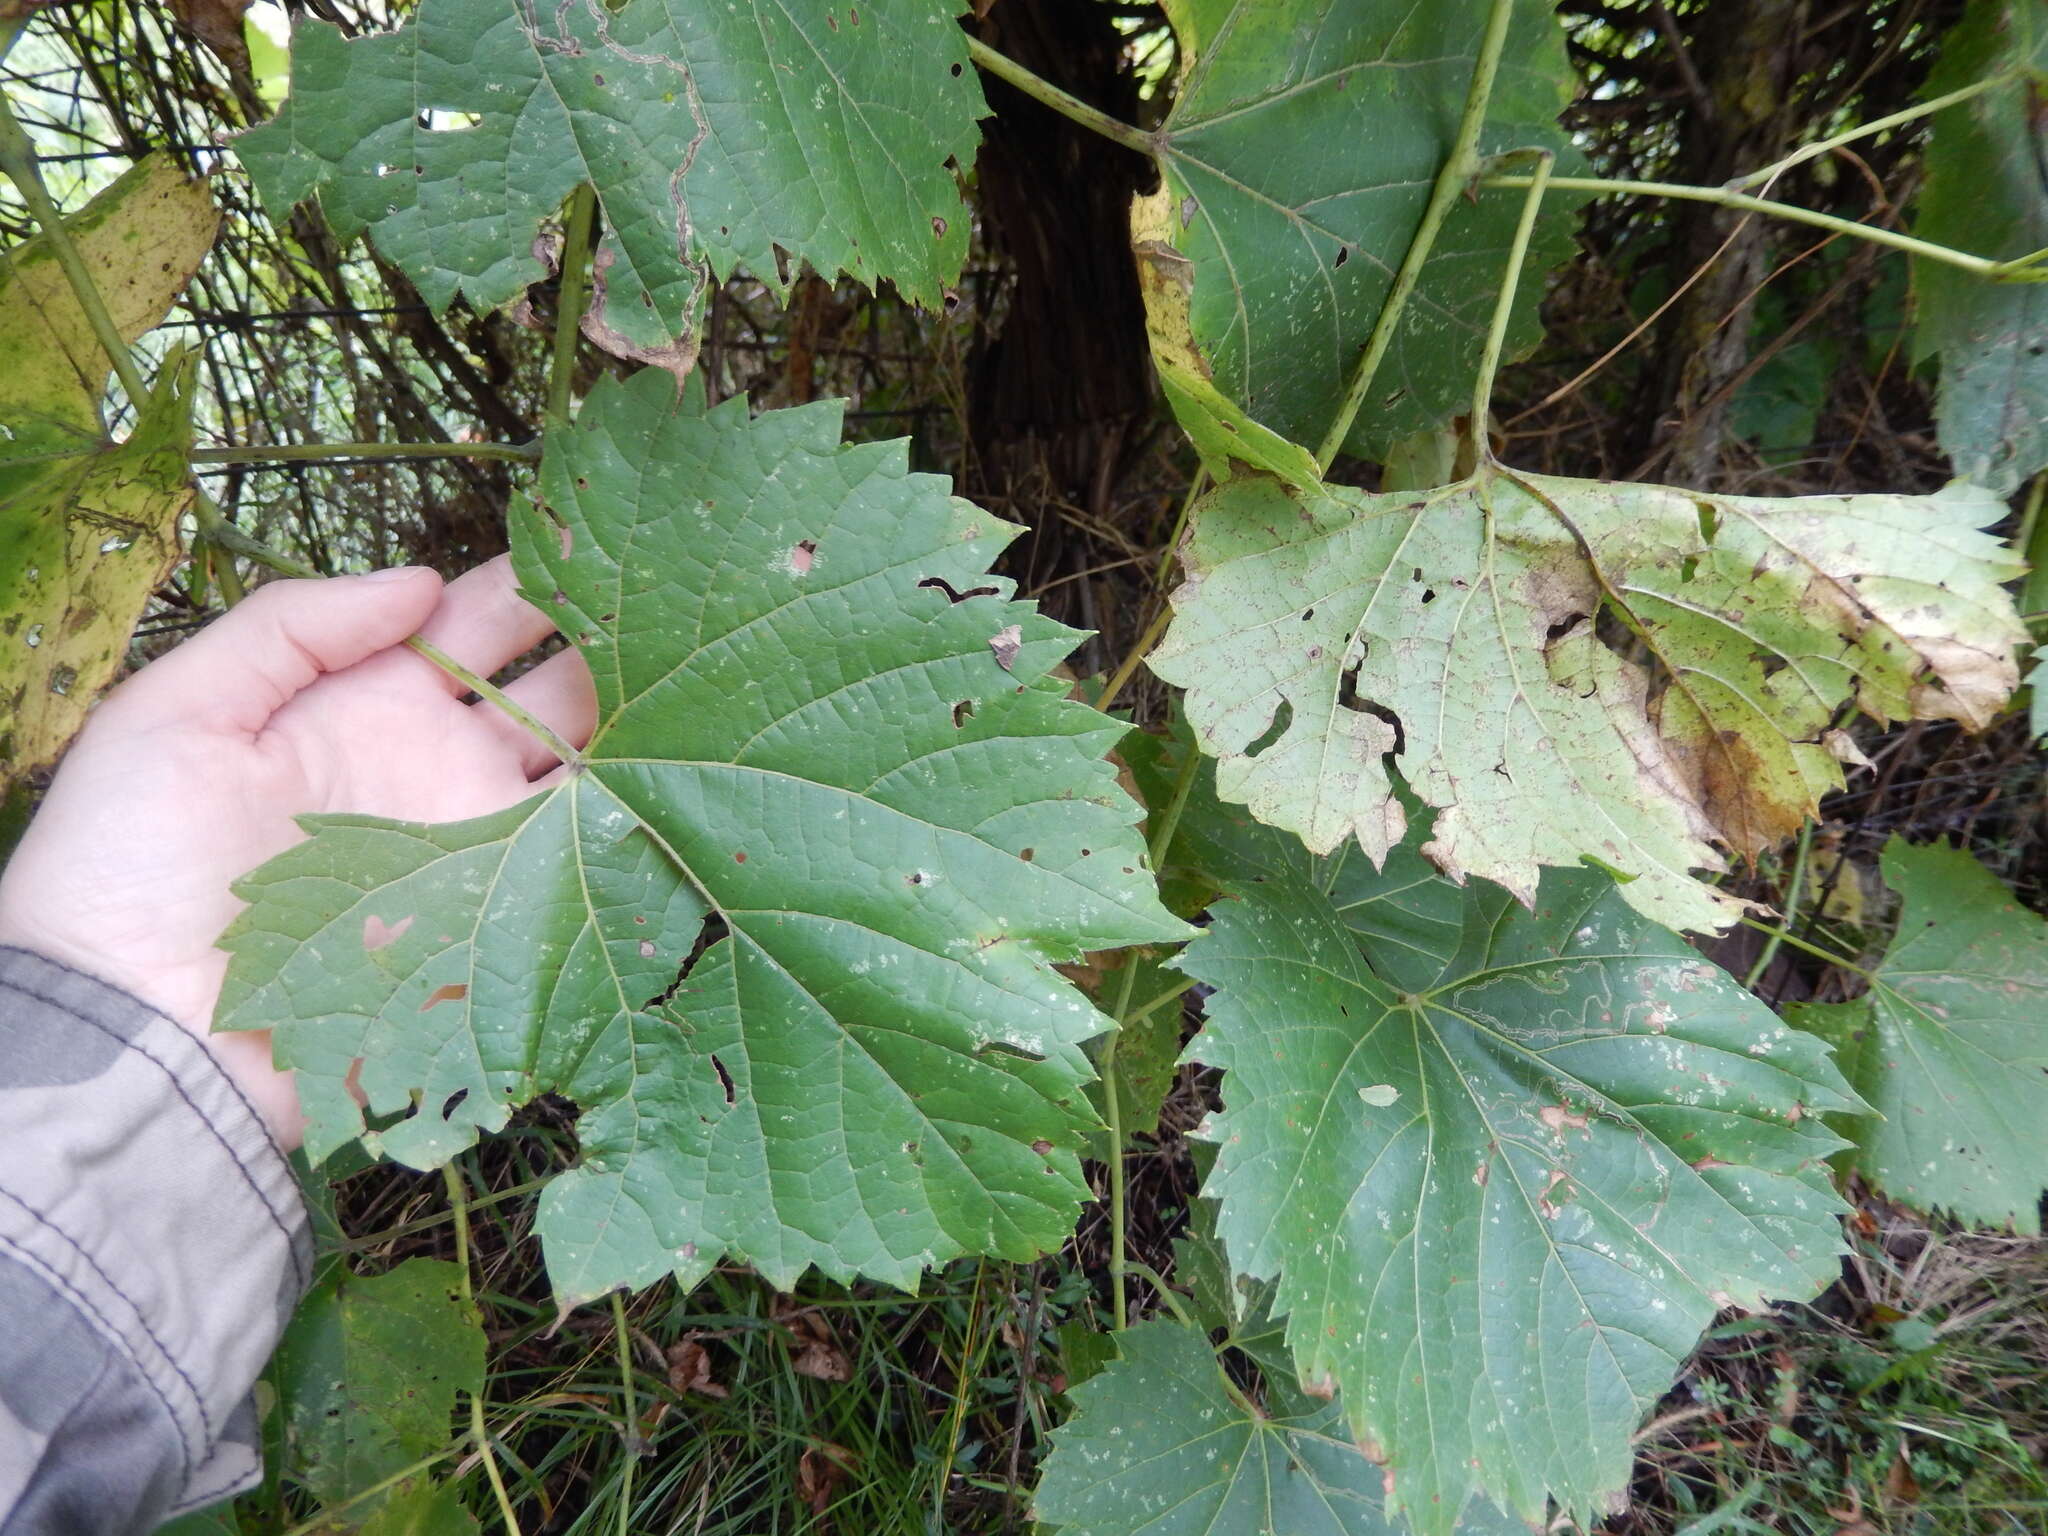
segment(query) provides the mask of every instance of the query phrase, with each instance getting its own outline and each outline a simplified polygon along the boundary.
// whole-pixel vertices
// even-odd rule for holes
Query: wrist
[[[87,947],[43,925],[8,899],[4,887],[0,887],[0,946],[35,954],[118,990],[179,1026],[199,1041],[253,1109],[282,1150],[295,1150],[303,1141],[303,1121],[292,1076],[273,1067],[269,1032],[213,1033],[210,1022],[228,957],[222,953],[202,966],[144,970]]]

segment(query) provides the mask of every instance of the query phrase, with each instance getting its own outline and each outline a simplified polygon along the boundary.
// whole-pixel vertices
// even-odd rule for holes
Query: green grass
[[[1632,1509],[1608,1522],[1611,1536],[1993,1536],[2035,1536],[2048,1531],[2048,1244],[1981,1233],[1951,1233],[1896,1214],[1864,1223],[1843,1281],[1813,1305],[1727,1322],[1714,1331],[1642,1440]]]

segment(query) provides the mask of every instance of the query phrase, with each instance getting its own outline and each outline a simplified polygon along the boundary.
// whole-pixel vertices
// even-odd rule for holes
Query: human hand
[[[317,581],[274,581],[111,693],[92,713],[0,880],[0,942],[35,951],[121,987],[197,1034],[257,1107],[283,1146],[297,1147],[303,1130],[291,1077],[271,1066],[268,1033],[208,1034],[229,959],[214,942],[241,907],[229,883],[302,838],[295,816],[339,811],[430,822],[494,813],[527,797],[559,761],[533,734],[488,702],[464,705],[464,685],[401,643],[415,632],[485,678],[554,632],[546,616],[518,596],[508,560],[501,556],[447,584],[421,567]],[[595,695],[581,654],[564,650],[513,682],[504,692],[572,744],[581,747],[594,727]]]

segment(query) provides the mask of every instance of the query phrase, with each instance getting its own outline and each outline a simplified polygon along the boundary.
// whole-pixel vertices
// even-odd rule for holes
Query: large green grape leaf
[[[906,469],[904,443],[841,447],[836,403],[748,418],[743,399],[699,415],[654,369],[595,391],[575,425],[552,434],[541,474],[545,508],[516,516],[512,542],[523,591],[583,647],[597,683],[601,723],[581,766],[547,792],[494,817],[435,827],[336,816],[238,887],[254,904],[224,940],[235,956],[220,1016],[228,1028],[277,1027],[277,1059],[297,1070],[315,1158],[362,1130],[348,1083],[354,1058],[373,1111],[420,1110],[370,1138],[388,1153],[421,1166],[445,1158],[539,1092],[558,1091],[581,1105],[582,1161],[544,1191],[538,1220],[557,1294],[571,1301],[672,1271],[690,1281],[730,1252],[786,1286],[806,1267],[911,1285],[922,1268],[968,1252],[1023,1259],[1060,1243],[1085,1195],[1075,1152],[1092,1123],[1081,1042],[1108,1025],[1052,967],[1090,950],[1186,935],[1157,902],[1131,804],[1103,755],[1120,730],[1047,675],[1075,640],[985,570],[1016,530]]]
[[[0,788],[56,760],[124,659],[130,633],[151,593],[176,562],[178,518],[190,501],[188,380],[185,355],[173,351],[126,440],[109,442],[100,405],[112,367],[44,236],[36,236],[0,256],[0,498],[0,773]],[[188,180],[168,158],[146,156],[65,223],[120,335],[131,341],[158,324],[209,249],[220,218],[203,183]]]
[[[293,1472],[323,1504],[349,1502],[447,1443],[457,1394],[483,1391],[486,1341],[476,1309],[463,1296],[461,1270],[447,1261],[414,1257],[381,1276],[356,1276],[339,1267],[303,1300],[281,1340],[271,1374],[282,1404],[285,1444]]]
[[[1688,873],[1722,867],[1721,846],[1751,857],[1797,828],[1855,750],[1838,728],[1852,705],[1877,719],[1950,718],[1981,728],[2018,684],[2014,647],[2026,634],[2001,583],[2021,570],[2010,551],[1979,529],[2005,515],[1995,496],[1962,484],[1932,496],[1739,497],[1532,475],[1491,467],[1442,489],[1373,495],[1343,487],[1296,488],[1262,476],[1229,481],[1195,509],[1173,624],[1150,664],[1186,692],[1186,711],[1204,749],[1219,758],[1219,792],[1325,853],[1353,836],[1377,862],[1401,839],[1407,819],[1388,775],[1391,759],[1423,802],[1442,810],[1425,853],[1454,878],[1480,874],[1531,900],[1541,867],[1595,861],[1621,877],[1623,899],[1660,923],[1702,929],[1726,925],[1741,905]]]
[[[969,225],[948,160],[970,165],[984,108],[951,0],[821,3],[798,11],[770,0],[574,0],[539,7],[520,0],[423,0],[404,27],[350,40],[325,22],[301,22],[293,33],[291,98],[271,122],[239,138],[236,147],[274,216],[314,194],[343,239],[366,231],[438,309],[462,293],[480,307],[501,304],[547,273],[533,252],[536,233],[580,183],[595,188],[610,232],[597,260],[607,283],[606,324],[636,346],[658,349],[694,324],[704,258],[721,279],[738,263],[769,284],[779,283],[777,248],[829,275],[843,270],[872,285],[887,277],[911,300],[935,306],[965,257]]]
[[[1218,1231],[1240,1273],[1271,1279],[1301,1379],[1337,1383],[1355,1434],[1385,1454],[1394,1499],[1426,1536],[1447,1531],[1476,1489],[1523,1519],[1541,1519],[1548,1498],[1585,1519],[1628,1480],[1631,1431],[1669,1382],[1718,1307],[1813,1295],[1833,1277],[1841,1239],[1825,1158],[1841,1145],[1819,1113],[1860,1107],[1819,1040],[1791,1029],[1680,939],[1632,912],[1596,870],[1546,873],[1532,912],[1486,881],[1457,888],[1408,864],[1376,877],[1356,850],[1290,860],[1275,856],[1216,871],[1231,892],[1181,965],[1211,988],[1207,1024],[1187,1054],[1224,1070],[1221,1111],[1206,1130],[1219,1155],[1203,1193],[1219,1202]],[[1460,910],[1453,926],[1417,882]]]
[[[1794,1020],[1835,1040],[1844,1071],[1874,1112],[1842,1122],[1854,1145],[1846,1160],[1892,1197],[1925,1210],[1940,1209],[1966,1221],[2038,1232],[2041,1193],[2048,1180],[2048,928],[1970,855],[1943,845],[1914,847],[1894,837],[1881,857],[1885,881],[1904,898],[1898,932],[1862,998],[1845,1004],[1801,1006]]]
[[[1154,344],[1174,407],[1206,451],[1236,450],[1251,434],[1203,402],[1218,393],[1286,441],[1317,444],[1329,429],[1450,149],[1485,28],[1488,0],[1175,0],[1168,7],[1187,67],[1158,142],[1165,183],[1160,198],[1141,206],[1133,235],[1150,266],[1184,257],[1182,298],[1167,281],[1148,283],[1148,303],[1174,311],[1154,316]],[[1351,436],[1354,451],[1373,452],[1391,440],[1441,423],[1466,406],[1520,208],[1521,194],[1493,190],[1452,208]],[[1483,154],[1534,145],[1572,153],[1555,121],[1574,88],[1551,6],[1520,0],[1479,146]],[[1571,196],[1548,201],[1528,256],[1535,275],[1569,254]],[[1533,275],[1508,332],[1511,353],[1527,348],[1538,336]],[[1249,461],[1271,468],[1269,449]]]
[[[1942,53],[1924,88],[1926,96],[1940,96],[2008,71],[2007,82],[1935,115],[1914,231],[1922,239],[1997,258],[2020,257],[2048,247],[2048,180],[2043,180],[2040,102],[2048,86],[2048,8],[2038,0],[1975,0],[1942,43]],[[2008,495],[2048,460],[2048,284],[1989,282],[1946,263],[1915,260],[1916,358],[1940,357],[1937,430],[1957,472]]]

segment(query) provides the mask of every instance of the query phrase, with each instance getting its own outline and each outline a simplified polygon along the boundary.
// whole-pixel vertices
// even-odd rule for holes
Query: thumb
[[[132,727],[178,722],[253,733],[262,729],[277,710],[323,674],[339,671],[406,639],[419,628],[438,603],[442,584],[438,574],[424,567],[397,567],[364,575],[269,582],[195,636],[127,681],[107,702]]]

